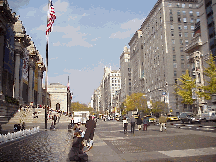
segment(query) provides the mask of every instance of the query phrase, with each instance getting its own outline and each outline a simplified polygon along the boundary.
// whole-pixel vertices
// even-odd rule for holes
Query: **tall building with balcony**
[[[187,64],[188,57],[184,50],[191,42],[191,38],[193,38],[194,34],[195,23],[200,21],[199,4],[197,0],[158,0],[153,8],[142,24],[140,29],[136,32],[129,42],[132,74],[132,92],[144,92],[147,96],[148,100],[163,100],[167,103],[170,110],[177,114],[183,110],[183,104],[178,104],[181,100],[174,93],[174,86],[177,82],[177,78],[184,74],[187,68],[189,68]]]
[[[120,103],[123,103],[126,98],[126,96],[131,94],[131,74],[130,57],[130,49],[127,48],[127,46],[125,46],[123,51],[120,57],[120,64],[121,80],[121,88],[120,99]]]
[[[189,58],[188,63],[189,67],[190,75],[191,76],[195,79],[196,87],[195,91],[198,91],[198,87],[204,85],[204,80],[208,80],[203,73],[204,69],[208,66],[206,62],[209,58],[210,50],[212,53],[214,57],[215,55],[215,51],[216,45],[214,44],[215,36],[215,18],[213,18],[214,13],[213,13],[215,6],[216,1],[208,0],[204,0],[206,1],[200,1],[199,6],[200,18],[200,22],[195,23],[194,36],[192,39],[190,44],[186,47],[185,52],[188,54]],[[194,93],[193,97],[195,100],[193,107],[190,108],[195,112],[200,113],[202,112],[205,104],[209,105],[216,104],[216,100],[215,95],[212,96],[212,100],[206,101],[202,98],[197,97]]]

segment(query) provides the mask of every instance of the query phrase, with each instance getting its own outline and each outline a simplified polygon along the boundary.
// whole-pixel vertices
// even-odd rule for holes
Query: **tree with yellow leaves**
[[[182,103],[189,105],[192,105],[194,101],[193,97],[192,96],[193,92],[191,91],[196,88],[195,80],[190,77],[189,74],[188,69],[187,69],[185,74],[182,74],[179,79],[177,80],[181,82],[181,84],[180,85],[176,85],[175,89],[177,94],[182,97]]]
[[[204,75],[207,76],[208,80],[205,80],[206,84],[207,85],[199,87],[200,90],[201,88],[201,91],[196,93],[201,97],[203,97],[207,100],[210,100],[212,96],[212,94],[216,94],[216,66],[214,60],[215,56],[214,58],[212,54],[210,54],[210,59],[207,61],[205,62],[209,65],[208,66],[207,68],[204,68]]]
[[[146,108],[147,110],[147,101],[145,97],[145,94],[143,93],[133,93],[129,96],[127,96],[125,101],[124,104],[125,108],[124,106],[123,114],[129,111],[137,111],[135,110],[141,111],[145,111]]]

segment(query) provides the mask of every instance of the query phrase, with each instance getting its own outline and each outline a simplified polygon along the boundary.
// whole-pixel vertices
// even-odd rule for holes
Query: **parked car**
[[[172,114],[168,114],[167,116],[167,120],[168,122],[173,121],[178,121],[179,120],[177,116],[175,116]]]
[[[146,117],[149,121],[149,123],[156,123],[156,118],[150,115],[146,115]]]
[[[180,115],[180,119],[182,123],[186,123],[185,122],[190,124],[193,123],[201,123],[201,118],[200,117],[195,115],[191,112],[182,112]]]

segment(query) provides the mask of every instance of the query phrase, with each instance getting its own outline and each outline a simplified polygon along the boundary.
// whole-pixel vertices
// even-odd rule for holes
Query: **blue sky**
[[[57,17],[53,26],[53,30],[50,34],[49,39],[49,58],[48,81],[50,83],[54,83],[58,82],[64,85],[67,85],[68,75],[70,78],[70,87],[74,94],[73,99],[74,102],[78,101],[82,103],[89,103],[94,90],[98,87],[102,79],[103,73],[103,68],[106,66],[111,66],[113,70],[120,68],[119,58],[125,45],[127,45],[133,35],[140,27],[145,18],[149,13],[157,1],[158,0],[129,0],[111,0],[107,1],[99,0],[53,0],[53,4]],[[27,35],[31,36],[37,49],[45,60],[45,53],[46,39],[45,35],[48,5],[47,7],[48,0],[8,0],[10,8],[18,15],[20,15],[20,19],[25,27]]]

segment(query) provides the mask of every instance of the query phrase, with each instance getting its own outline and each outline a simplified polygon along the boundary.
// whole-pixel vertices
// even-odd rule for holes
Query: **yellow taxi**
[[[172,115],[174,114],[169,114],[167,115],[167,119],[168,123],[170,121],[178,121],[179,120],[177,116]]]
[[[156,123],[156,118],[150,115],[146,115],[146,117],[149,121],[149,123]]]

